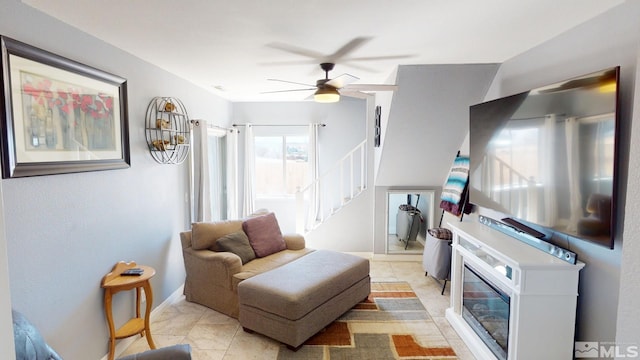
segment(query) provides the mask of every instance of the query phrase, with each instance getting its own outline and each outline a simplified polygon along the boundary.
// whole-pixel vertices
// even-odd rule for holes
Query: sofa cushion
[[[238,231],[221,237],[216,241],[216,245],[219,250],[217,251],[231,252],[237,255],[241,258],[242,264],[245,264],[250,261],[256,258],[256,254],[250,244],[247,235],[242,231]]]
[[[274,213],[270,213],[265,215],[249,218],[243,221],[242,226],[257,257],[263,257],[286,249],[286,244],[284,240],[276,218]]]
[[[300,250],[286,250],[278,252],[262,258],[257,258],[246,264],[241,266],[241,270],[233,275],[232,284],[233,291],[236,291],[239,283],[244,280],[267,271],[274,269],[306,255],[314,251],[313,249],[307,248]]]
[[[242,231],[242,220],[228,220],[230,221],[206,222],[197,222],[192,224],[192,248],[195,250],[200,250],[209,249],[215,251],[219,251],[216,245],[216,241],[221,237],[225,235],[239,231]]]

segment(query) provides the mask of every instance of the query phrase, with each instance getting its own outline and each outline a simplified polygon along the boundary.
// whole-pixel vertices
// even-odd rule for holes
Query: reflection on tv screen
[[[618,69],[614,68],[519,94],[472,106],[470,110],[470,201],[474,204],[504,213],[506,217],[511,217],[567,234],[608,246],[612,246],[615,165],[616,119]]]

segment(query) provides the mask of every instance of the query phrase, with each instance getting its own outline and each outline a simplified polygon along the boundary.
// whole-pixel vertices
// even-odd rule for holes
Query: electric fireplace
[[[573,264],[542,251],[526,243],[477,222],[448,223],[453,233],[451,283],[451,307],[446,310],[447,319],[477,359],[496,360],[572,359],[573,353],[579,271],[585,265],[580,262]]]
[[[509,316],[510,308],[510,297],[507,292],[500,289],[468,266],[464,266],[462,293],[462,317],[495,356],[501,360],[506,360],[508,352]]]

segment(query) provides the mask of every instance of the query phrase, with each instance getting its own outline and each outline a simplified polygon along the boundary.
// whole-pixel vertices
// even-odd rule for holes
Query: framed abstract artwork
[[[1,142],[2,178],[11,178],[125,168],[130,167],[126,80],[122,78],[3,36],[0,38],[2,55],[1,90],[2,100],[0,104],[2,125]]]

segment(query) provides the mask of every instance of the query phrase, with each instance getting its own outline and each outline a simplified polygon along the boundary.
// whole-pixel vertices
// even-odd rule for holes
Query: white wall
[[[351,252],[365,252],[369,253],[373,252],[373,208],[371,205],[373,202],[373,193],[370,187],[369,189],[354,199],[346,206],[340,209],[336,215],[330,217],[320,226],[306,236],[307,241],[310,247],[318,249],[328,249],[336,251]]]
[[[616,332],[616,341],[620,344],[633,344],[640,346],[639,336],[640,332],[640,307],[637,302],[640,297],[640,263],[639,259],[640,251],[640,242],[638,242],[640,231],[640,221],[636,215],[640,213],[640,191],[628,191],[626,205],[624,213],[635,215],[625,217],[624,228],[625,240],[623,244],[622,263],[620,275],[620,284],[618,314],[618,320]],[[637,56],[638,61],[636,66],[635,89],[633,119],[632,124],[628,182],[627,189],[638,189],[640,185],[640,70],[640,50]],[[640,48],[640,42],[637,47]]]
[[[628,260],[629,269],[637,268],[638,255],[635,232],[639,228],[637,216],[625,216],[625,214],[635,214],[636,206],[627,193],[627,189],[634,189],[640,176],[637,168],[628,167],[629,162],[637,164],[639,152],[629,152],[631,141],[638,142],[640,138],[638,130],[630,137],[634,98],[634,83],[637,77],[638,47],[640,36],[640,2],[628,2],[557,37],[503,63],[487,96],[487,100],[516,93],[579,75],[614,66],[621,65],[620,108],[621,120],[619,170],[619,206],[616,215],[619,220],[614,250],[577,240],[562,244],[578,254],[578,259],[587,264],[580,274],[579,299],[576,341],[614,341],[616,337],[616,321],[626,316],[618,311],[618,292],[624,292],[630,284],[637,284],[637,280],[633,280],[631,270],[621,275],[620,266],[623,253]],[[627,328],[638,329],[638,318],[634,318],[635,325],[628,324],[618,331],[618,335]],[[621,307],[631,308],[631,299],[623,297]],[[637,330],[633,336],[637,339]]]
[[[181,286],[184,280],[184,268],[178,234],[189,226],[187,162],[178,166],[157,164],[149,155],[144,133],[144,119],[147,105],[154,96],[175,96],[183,101],[191,116],[217,122],[229,119],[228,103],[198,87],[56,20],[15,0],[0,0],[0,33],[12,38],[111,73],[127,78],[131,165],[129,169],[2,180],[9,280],[12,306],[26,315],[40,330],[49,343],[66,359],[99,359],[107,353],[108,333],[103,306],[103,292],[100,286],[101,279],[117,261],[136,261],[156,268],[156,275],[152,280],[155,306]],[[123,293],[114,298],[114,314],[119,326],[134,313],[132,294]],[[0,259],[0,271],[5,278],[4,262]],[[6,326],[1,312],[0,318]]]

